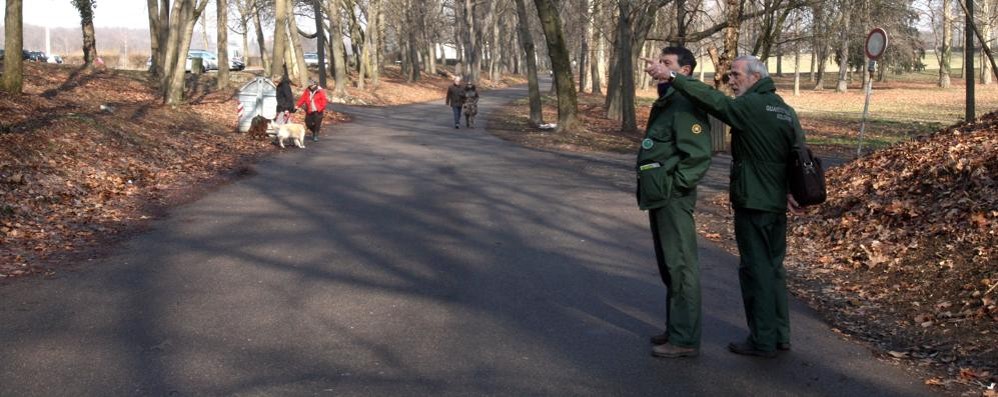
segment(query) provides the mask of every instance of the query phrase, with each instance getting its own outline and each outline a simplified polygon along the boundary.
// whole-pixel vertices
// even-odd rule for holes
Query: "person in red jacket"
[[[318,141],[317,135],[320,129],[324,114],[324,110],[327,104],[327,99],[324,91],[320,88],[315,80],[311,80],[308,87],[302,94],[295,107],[304,108],[306,113],[305,122],[306,127],[312,132],[312,141]]]

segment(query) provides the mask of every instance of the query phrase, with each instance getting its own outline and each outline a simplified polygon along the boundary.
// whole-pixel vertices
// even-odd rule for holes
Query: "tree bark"
[[[723,78],[730,69],[732,61],[738,56],[737,48],[742,12],[742,7],[744,0],[726,0],[727,7],[726,14],[728,25],[724,30],[723,40],[724,48],[719,58],[719,63],[715,65],[714,86],[719,89],[724,87]]]
[[[313,0],[312,3],[316,29],[316,44],[318,59],[318,71],[319,83],[321,87],[327,87],[325,63],[326,65],[325,39],[326,35],[323,21],[322,8],[320,4],[321,0]]]
[[[526,10],[525,0],[515,0],[517,11],[517,15],[519,23],[517,24],[519,40],[523,46],[525,53],[525,60],[527,69],[528,89],[528,93],[530,113],[530,122],[532,126],[537,126],[543,123],[540,94],[538,80],[535,47],[531,33],[529,29],[529,17]]]
[[[605,70],[604,59],[605,49],[604,40],[600,34],[600,29],[593,28],[592,33],[591,41],[595,47],[595,52],[590,63],[592,86],[591,92],[595,94],[602,94],[602,77]],[[597,21],[602,20],[602,1],[593,1],[592,22],[595,25]]]
[[[266,76],[273,76],[277,73],[273,68],[273,64],[272,60],[268,55],[265,45],[265,39],[260,16],[260,8],[254,5],[254,12],[253,10],[257,41],[258,43],[261,61],[261,64],[264,69]]]
[[[149,71],[151,76],[155,79],[160,79],[163,73],[162,66],[162,62],[160,53],[161,39],[161,19],[159,14],[160,6],[158,0],[147,0],[147,14],[149,23],[150,45],[151,54]]]
[[[559,122],[555,132],[561,132],[574,130],[578,127],[577,112],[577,96],[573,82],[569,52],[563,36],[562,24],[556,7],[552,0],[534,0],[545,36],[557,90]]]
[[[942,0],[943,15],[942,18],[942,35],[940,50],[940,65],[938,86],[942,88],[949,88],[951,84],[950,71],[950,65],[952,54],[951,42],[952,38],[953,23],[952,6],[949,0]]]
[[[4,24],[5,34],[5,47],[4,72],[0,84],[0,89],[9,94],[21,94],[23,89],[23,60],[21,55],[23,44],[23,5],[21,0],[6,0]]]
[[[848,91],[848,79],[847,81],[848,65],[849,35],[850,25],[850,12],[846,12],[852,5],[850,0],[843,0],[840,5],[842,10],[842,21],[840,25],[840,33],[839,64],[838,82],[835,91],[839,93],[844,93]]]
[[[475,2],[472,0],[455,0],[459,9],[460,23],[462,25],[461,34],[462,44],[464,51],[464,57],[463,62],[466,70],[464,72],[464,80],[469,80],[473,82],[477,82],[480,74],[480,52],[478,46],[478,25],[475,16]]]
[[[983,38],[982,47],[992,42],[992,27],[994,0],[979,0],[980,14],[980,22],[977,24],[979,33]],[[979,55],[981,65],[979,78],[982,85],[989,85],[994,82],[990,62],[986,53],[983,48]]]
[[[217,32],[217,55],[218,64],[217,87],[220,90],[226,88],[229,84],[229,67],[228,44],[227,9],[228,9],[227,0],[216,0],[217,20],[216,26]]]
[[[196,7],[193,0],[176,0],[174,10],[179,12],[173,12],[170,25],[178,28],[177,34],[171,31],[170,37],[177,40],[169,45],[174,48],[174,63],[164,97],[166,104],[173,105],[180,104],[184,98],[184,90],[186,55],[189,50],[194,28],[198,18],[202,15],[203,11],[207,5],[208,0],[202,0]],[[180,3],[179,9],[175,6]]]
[[[78,10],[81,20],[82,42],[82,46],[84,62],[84,66],[88,68],[92,67],[94,62],[97,57],[96,42],[93,20],[94,14],[94,5],[92,0],[73,0],[73,4]]]
[[[329,0],[326,2],[327,8],[327,15],[329,20],[330,30],[330,41],[332,44],[332,59],[333,77],[335,80],[333,91],[333,97],[342,98],[346,96],[346,65],[345,52],[341,22],[340,5],[338,0]]]
[[[294,1],[289,1],[286,1],[286,7],[288,26],[287,34],[290,39],[291,61],[296,72],[299,81],[302,87],[307,86],[310,79],[309,73],[304,58],[304,54],[301,37],[294,13]]]
[[[286,72],[290,72],[287,67],[285,59],[285,54],[287,42],[287,26],[288,22],[287,9],[287,2],[290,0],[275,0],[275,26],[273,40],[273,53],[270,74],[273,79]]]

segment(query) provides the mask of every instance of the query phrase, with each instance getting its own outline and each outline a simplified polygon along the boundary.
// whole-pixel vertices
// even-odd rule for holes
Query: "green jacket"
[[[663,207],[671,198],[684,196],[690,193],[709,168],[711,157],[711,142],[707,114],[693,105],[689,100],[671,88],[654,103],[649,118],[646,134],[637,156],[638,186],[637,194],[638,204],[642,210]]]
[[[774,82],[768,77],[761,79],[741,96],[732,98],[699,81],[678,75],[673,84],[674,88],[688,97],[692,102],[731,127],[731,140],[732,160],[729,191],[733,208],[743,208],[782,213],[786,211],[787,178],[786,173],[787,164],[795,139],[795,131],[801,127],[794,109],[787,105],[777,93]]]

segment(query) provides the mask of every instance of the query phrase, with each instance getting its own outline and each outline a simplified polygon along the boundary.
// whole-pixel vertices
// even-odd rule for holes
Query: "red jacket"
[[[323,89],[317,88],[314,94],[314,100],[316,111],[323,112],[327,104],[327,99]],[[310,104],[312,100],[311,96],[313,95],[309,89],[306,89],[303,93],[296,105],[296,107],[304,107],[307,113],[311,113],[315,112],[311,108]]]

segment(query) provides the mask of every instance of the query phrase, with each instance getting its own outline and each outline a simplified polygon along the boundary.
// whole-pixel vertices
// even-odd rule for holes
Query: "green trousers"
[[[685,196],[671,199],[666,206],[649,210],[649,217],[657,262],[662,280],[667,288],[666,303],[666,328],[670,343],[677,346],[699,348],[701,335],[701,299],[697,245],[697,237],[693,215],[696,202],[696,190]]]
[[[750,333],[749,340],[757,350],[774,351],[778,343],[790,343],[790,334],[786,282],[786,271],[783,265],[786,249],[786,237],[787,219],[786,214],[736,208],[734,220],[735,234],[740,257],[739,278],[745,312]]]

